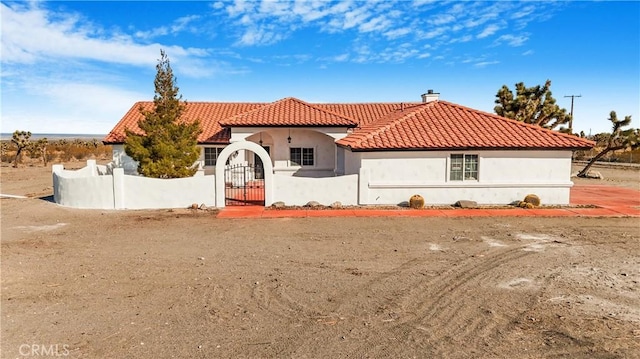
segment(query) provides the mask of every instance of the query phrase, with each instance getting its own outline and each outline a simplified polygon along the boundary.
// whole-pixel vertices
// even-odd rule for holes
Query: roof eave
[[[591,149],[591,147],[441,147],[437,148],[433,147],[415,148],[355,148],[349,145],[338,144],[338,146],[349,150],[353,152],[395,152],[399,151],[412,152],[422,152],[426,151],[430,152],[445,151],[499,151],[503,150],[508,151],[563,151],[586,150]]]

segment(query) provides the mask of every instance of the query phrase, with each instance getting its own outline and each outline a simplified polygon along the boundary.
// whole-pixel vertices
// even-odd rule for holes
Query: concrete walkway
[[[587,217],[640,217],[640,191],[626,188],[600,185],[575,185],[571,190],[570,204],[574,206],[583,205],[593,205],[597,208],[550,208],[528,209],[514,208],[478,209],[466,209],[452,208],[434,209],[428,208],[419,210],[407,209],[368,209],[364,208],[332,209],[286,209],[278,210],[266,208],[259,206],[236,206],[226,207],[218,214],[217,218],[296,218],[319,217],[491,217],[495,216],[510,217],[574,217],[578,216]]]

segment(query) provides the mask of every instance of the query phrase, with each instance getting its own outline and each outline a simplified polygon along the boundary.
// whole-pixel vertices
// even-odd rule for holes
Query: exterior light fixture
[[[291,143],[291,131],[289,128],[289,136],[287,138],[288,143]]]
[[[262,135],[261,131],[260,134],[259,145],[262,146],[263,144]]]

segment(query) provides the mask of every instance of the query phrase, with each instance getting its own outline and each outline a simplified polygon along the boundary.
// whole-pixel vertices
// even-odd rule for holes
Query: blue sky
[[[552,91],[560,106],[570,109],[571,100],[564,95],[583,95],[574,104],[574,130],[595,133],[609,131],[608,114],[614,109],[620,118],[632,114],[634,128],[640,126],[640,2],[528,2],[372,1],[234,1],[123,2],[54,1],[48,2],[1,2],[1,132],[28,130],[37,133],[107,133],[136,101],[152,99],[155,69],[160,49],[167,51],[182,97],[188,101],[271,102],[290,95],[309,102],[416,102],[429,88],[441,93],[441,99],[493,113],[496,91],[505,84],[512,88],[517,81],[532,86],[552,80]]]

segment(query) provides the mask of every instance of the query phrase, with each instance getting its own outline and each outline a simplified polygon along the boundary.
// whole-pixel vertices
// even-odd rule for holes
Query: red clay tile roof
[[[519,149],[584,149],[594,147],[594,142],[574,136],[557,132],[454,104],[442,101],[438,101],[424,104],[405,106],[404,111],[397,110],[375,121],[357,128],[354,132],[336,143],[341,146],[347,147],[354,151],[405,150]]]
[[[224,127],[233,126],[265,126],[269,127],[274,126],[307,127],[324,126],[357,127],[357,121],[346,116],[307,103],[298,99],[289,97],[269,104],[248,112],[236,115],[232,117],[219,121],[220,125]]]
[[[262,103],[223,103],[201,102],[187,102],[182,118],[186,121],[200,120],[201,126],[203,131],[198,137],[198,143],[226,144],[229,143],[230,133],[230,129],[223,129],[219,123],[220,120],[253,110],[266,105]],[[153,102],[138,102],[132,107],[105,138],[103,141],[106,144],[116,144],[123,143],[125,138],[125,128],[133,131],[137,133],[142,133],[137,124],[143,117],[139,109],[149,110],[153,110]]]
[[[182,117],[185,121],[200,120],[203,131],[198,138],[198,143],[223,144],[229,143],[231,126],[309,126],[328,126],[351,127],[358,125],[350,135],[336,142],[341,146],[357,151],[397,150],[492,149],[585,149],[595,146],[592,141],[526,124],[462,106],[442,101],[423,103],[372,103],[338,104],[310,104],[294,98],[286,98],[269,104],[255,103],[188,102]],[[139,133],[138,121],[143,119],[139,109],[152,110],[153,102],[137,102],[125,115],[104,140],[104,144],[118,144],[124,142],[126,128]]]
[[[317,107],[340,114],[352,119],[356,120],[359,125],[363,125],[377,120],[387,115],[388,114],[397,110],[404,106],[416,105],[413,103],[405,103],[404,105],[400,103],[334,103],[332,104],[329,103],[325,104],[312,104]]]

